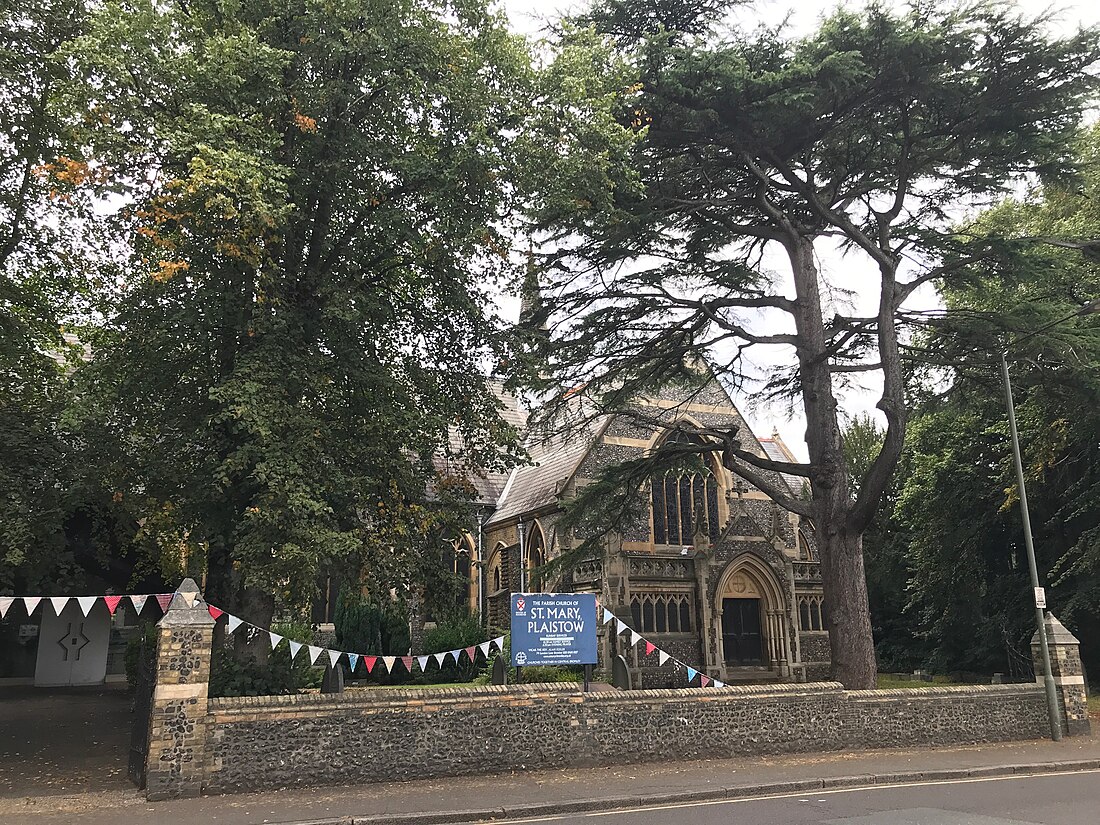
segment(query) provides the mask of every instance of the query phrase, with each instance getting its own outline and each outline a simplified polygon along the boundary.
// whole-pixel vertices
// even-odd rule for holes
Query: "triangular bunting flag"
[[[471,646],[464,649],[471,664],[475,662],[476,650],[476,646]]]
[[[659,652],[659,666],[662,666],[669,660],[670,656],[661,649]]]
[[[690,684],[694,679],[698,672],[692,667],[687,667],[687,680]]]
[[[348,653],[347,656],[349,661],[351,674],[354,674],[356,668],[358,663],[359,655],[354,653]]]
[[[487,642],[481,643],[478,647],[481,651],[484,657],[487,659],[489,655],[490,648],[491,642]]]
[[[272,650],[276,649],[281,641],[285,638],[284,637],[276,633],[269,631],[268,635],[270,640]]]
[[[341,656],[341,652],[336,650],[328,649],[327,652],[329,658],[330,666],[333,668],[335,668]]]
[[[426,672],[429,659],[429,656],[425,655],[423,656],[418,656],[417,661],[422,672]]]
[[[186,592],[180,591],[180,593],[188,607],[193,607],[199,596],[200,595],[198,591],[188,591]]]
[[[390,656],[384,656],[380,658],[382,658],[384,666],[388,672],[392,673],[396,657]]]
[[[406,670],[410,674],[412,673],[413,665],[413,656],[405,656],[400,659]]]
[[[174,594],[168,593],[170,594],[157,594],[155,597],[163,612],[167,612],[172,600]]]
[[[227,630],[229,634],[232,634],[244,621],[238,617],[228,613],[227,626]]]
[[[301,643],[294,641],[289,641],[289,646],[292,663],[295,658],[303,646]]]
[[[310,660],[310,665],[315,665],[317,660],[322,652],[322,648],[317,646],[309,645],[308,649]]]
[[[606,624],[614,618],[614,614],[609,610],[605,608],[602,615],[602,624]]]
[[[642,639],[635,631],[631,630],[630,635],[630,643],[631,647],[635,647]]]
[[[82,612],[85,617],[89,616],[90,611],[99,597],[97,596],[84,596],[80,597],[75,597]]]
[[[656,648],[654,644],[646,639],[645,646],[645,655],[648,656],[652,654]]]
[[[616,634],[619,635],[628,630],[628,626],[623,622],[619,619],[615,619],[616,629]]]
[[[129,597],[136,612],[140,614],[147,600],[147,595],[132,595]]]
[[[702,687],[707,687],[711,680],[708,676],[704,675],[700,675],[700,681]]]
[[[55,614],[59,616],[69,601],[69,597],[48,597],[53,607]]]
[[[498,651],[503,652],[503,645],[505,637],[501,636],[490,641],[497,647]]]
[[[438,667],[442,668],[446,655],[445,653],[436,653],[431,655],[436,660]]]
[[[715,688],[722,688],[726,686],[725,683],[724,683],[719,680],[714,680],[713,684]]]
[[[0,597],[0,618],[4,618],[14,601],[14,597]]]
[[[366,668],[368,674],[370,674],[376,664],[378,657],[374,656],[364,656],[363,658]]]
[[[214,606],[207,604],[208,611],[212,618],[216,621],[225,613],[221,609]]]
[[[23,597],[24,606],[28,615],[32,614],[41,600],[41,597]]]
[[[121,601],[123,597],[121,596],[112,596],[108,595],[103,597],[105,603],[108,608],[111,615],[114,615],[118,605]]]

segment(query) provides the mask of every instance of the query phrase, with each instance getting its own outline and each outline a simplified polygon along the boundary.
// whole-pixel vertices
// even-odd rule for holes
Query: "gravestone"
[[[616,655],[612,661],[612,685],[623,690],[631,690],[632,688],[630,672],[625,657],[621,655]]]
[[[326,667],[322,682],[321,689],[321,694],[342,694],[344,691],[344,675],[343,668],[338,665],[334,667],[330,665]]]
[[[507,685],[507,669],[503,655],[497,655],[493,661],[491,676],[491,683],[494,685]]]

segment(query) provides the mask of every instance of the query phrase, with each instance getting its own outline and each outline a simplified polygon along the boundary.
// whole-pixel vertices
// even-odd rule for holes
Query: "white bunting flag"
[[[609,610],[605,608],[603,611],[602,624],[606,624],[615,618],[613,613]]]
[[[492,644],[496,645],[498,651],[503,652],[503,645],[505,637],[503,635],[492,640],[491,639]]]
[[[23,600],[28,617],[34,611],[41,600],[41,597],[23,597]]]
[[[303,646],[301,643],[294,641],[288,641],[289,644],[291,659],[293,661]]]
[[[269,635],[272,650],[276,649],[281,641],[285,638],[273,632],[269,631],[268,635]]]
[[[726,686],[725,683],[718,680],[714,680],[712,685],[716,688],[721,688]]]
[[[416,659],[422,672],[426,672],[429,659],[429,655],[417,656]]]
[[[83,596],[81,597],[77,597],[78,604],[85,618],[89,615],[90,611],[99,597],[95,596]]]
[[[446,654],[444,653],[436,653],[432,654],[436,661],[439,667],[442,668],[445,660]]]
[[[619,635],[629,629],[627,625],[620,619],[615,619],[616,627],[616,634]]]
[[[663,666],[670,658],[669,654],[666,653],[662,650],[658,650],[659,656],[659,666]]]
[[[49,599],[56,615],[60,616],[63,610],[66,606],[70,598],[66,596],[62,596],[60,597],[49,597]]]
[[[483,655],[486,659],[488,659],[491,642],[487,642],[481,643],[478,647],[481,651]]]
[[[147,595],[132,595],[129,597],[136,612],[140,614],[147,600]]]
[[[637,645],[641,641],[641,637],[634,630],[630,630],[630,645],[633,647]]]
[[[335,668],[340,658],[341,652],[336,650],[328,649],[327,652],[329,659],[331,668]]]
[[[391,656],[383,656],[382,659],[385,667],[388,672],[392,672],[395,662],[397,657]]]
[[[14,601],[14,597],[0,597],[0,619],[4,618]]]
[[[227,633],[232,634],[242,623],[242,619],[231,614],[227,614],[228,617],[227,622]]]
[[[310,660],[310,665],[315,665],[317,660],[322,652],[322,648],[317,646],[310,645],[308,648]]]

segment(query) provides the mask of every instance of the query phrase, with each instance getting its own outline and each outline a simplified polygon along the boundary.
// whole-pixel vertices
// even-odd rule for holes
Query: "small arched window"
[[[527,591],[532,592],[540,592],[542,588],[544,575],[542,569],[546,562],[546,553],[545,542],[541,529],[536,525],[531,532],[527,548]]]
[[[720,529],[718,482],[709,456],[704,454],[705,469],[697,472],[672,472],[651,481],[651,497],[654,543],[658,545],[687,546],[692,545],[697,531],[705,533],[712,544],[718,540]],[[684,433],[674,433],[669,442],[699,444],[704,443],[696,436]]]

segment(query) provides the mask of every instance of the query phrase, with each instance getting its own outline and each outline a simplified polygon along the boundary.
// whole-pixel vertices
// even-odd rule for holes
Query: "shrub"
[[[423,651],[427,654],[437,653],[460,649],[481,643],[484,639],[485,630],[481,626],[476,615],[454,616],[440,623],[434,628],[423,635]],[[431,667],[428,673],[424,675],[423,681],[428,683],[445,682],[470,682],[479,674],[479,666],[462,657],[461,664],[456,665],[451,659],[446,659],[442,668]]]
[[[265,665],[252,660],[239,660],[228,645],[214,649],[211,666],[210,696],[243,696],[293,694],[304,688],[320,686],[322,670],[311,665],[304,649],[292,663],[288,644],[280,643],[279,647],[270,654]],[[312,637],[312,630],[308,624],[289,622],[275,625],[273,631],[288,638],[305,643]]]

